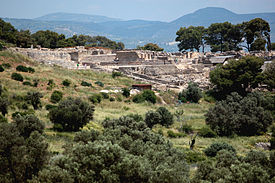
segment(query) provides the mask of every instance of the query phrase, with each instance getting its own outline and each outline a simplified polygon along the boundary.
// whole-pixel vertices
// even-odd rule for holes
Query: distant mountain
[[[270,23],[271,31],[271,38],[272,42],[275,42],[275,13],[238,14],[232,12],[223,8],[210,7],[198,10],[193,13],[185,15],[171,22],[136,20],[123,21],[102,16],[88,15],[77,14],[59,13],[46,15],[35,19],[14,19],[4,18],[5,21],[9,22],[18,29],[31,30],[31,32],[35,32],[39,30],[51,30],[56,32],[65,34],[67,36],[71,36],[75,34],[85,34],[93,36],[98,35],[105,36],[113,40],[124,42],[127,48],[136,48],[137,45],[143,45],[149,42],[157,43],[167,51],[177,51],[177,47],[174,41],[176,37],[176,32],[180,27],[197,26],[203,26],[207,27],[213,23],[228,22],[235,24],[250,20],[254,18],[262,18]]]
[[[121,19],[111,18],[104,16],[94,15],[78,14],[68,13],[58,12],[60,13],[55,13],[49,14],[36,18],[35,19],[35,20],[48,21],[65,21],[82,22],[89,22],[98,23],[112,21],[121,21]]]

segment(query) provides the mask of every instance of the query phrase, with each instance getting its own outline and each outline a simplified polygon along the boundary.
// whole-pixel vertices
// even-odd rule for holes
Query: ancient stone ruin
[[[205,53],[192,52],[180,53],[181,52],[173,53],[160,52],[141,50],[130,50],[116,51],[105,48],[86,48],[82,46],[70,48],[49,49],[41,48],[37,49],[23,48],[10,48],[11,51],[18,52],[31,58],[39,62],[49,65],[58,65],[70,69],[91,69],[100,71],[111,72],[114,70],[122,72],[125,75],[134,79],[143,81],[154,84],[154,88],[166,90],[173,88],[179,90],[187,87],[189,82],[194,82],[198,83],[200,87],[204,89],[209,88],[209,71],[217,64],[225,64],[228,59],[237,59],[248,54],[244,52],[226,52],[221,54]],[[268,59],[274,59],[275,55],[275,52],[253,52],[249,54]]]

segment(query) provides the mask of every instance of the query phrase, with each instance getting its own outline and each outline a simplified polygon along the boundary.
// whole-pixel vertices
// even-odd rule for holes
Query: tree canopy
[[[194,49],[198,51],[199,53],[200,47],[204,47],[204,41],[205,29],[203,26],[193,27],[195,26],[191,26],[187,28],[185,28],[181,27],[176,33],[178,37],[177,36],[176,41],[180,42],[178,46],[179,47],[179,51],[184,51],[189,50],[193,51]]]
[[[137,49],[145,50],[156,51],[163,51],[164,49],[159,47],[157,44],[151,43],[147,43],[149,44],[145,44],[144,46],[138,46]]]
[[[94,37],[87,35],[75,35],[71,37],[66,38],[64,34],[59,34],[55,32],[48,30],[45,31],[41,30],[33,34],[31,34],[29,30],[22,30],[18,31],[9,23],[7,23],[0,18],[0,39],[8,43],[16,44],[17,47],[29,48],[32,45],[36,46],[39,45],[42,47],[54,49],[55,48],[71,47],[78,46],[99,47],[103,47],[112,49],[117,50],[123,50],[125,46],[122,42],[116,42],[109,39],[103,36],[94,36]]]
[[[213,53],[218,51],[222,52],[232,50],[237,51],[243,48],[240,47],[247,47],[248,51],[261,50],[265,50],[266,44],[268,50],[271,50],[270,33],[270,27],[268,22],[260,18],[255,18],[255,19],[235,25],[228,22],[220,23],[212,23],[207,29],[201,26],[195,27],[191,26],[187,28],[182,26],[177,32],[177,36],[176,41],[180,42],[178,45],[179,51],[194,50],[199,51],[201,47],[204,52],[205,45],[209,45]],[[245,41],[247,46],[242,45],[240,44]]]
[[[256,88],[264,79],[264,76],[261,68],[264,62],[263,59],[256,57],[247,56],[237,61],[233,60],[231,60],[225,65],[221,65],[217,66],[214,70],[210,72],[210,80],[212,84],[216,87],[216,89],[220,95],[221,96],[225,96],[230,93],[232,92],[236,92],[242,95],[244,95],[249,92],[252,88]]]

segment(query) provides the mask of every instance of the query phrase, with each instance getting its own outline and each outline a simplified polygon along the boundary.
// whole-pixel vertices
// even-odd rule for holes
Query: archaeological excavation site
[[[205,53],[197,52],[174,52],[174,53],[132,49],[119,51],[101,47],[92,47],[76,46],[78,47],[53,49],[43,48],[8,48],[13,52],[17,52],[27,56],[40,63],[53,66],[55,65],[70,69],[79,69],[92,70],[102,72],[110,72],[117,71],[122,73],[125,75],[138,81],[142,81],[153,85],[155,89],[161,90],[174,89],[179,91],[186,88],[190,82],[194,82],[198,84],[201,89],[210,89],[209,72],[214,69],[217,64],[226,64],[228,59],[234,59],[238,60],[242,57],[250,55],[265,58],[265,60],[272,60],[275,56],[275,51],[269,52],[259,51],[250,53],[242,51],[230,51],[222,53],[213,53],[209,52]]]

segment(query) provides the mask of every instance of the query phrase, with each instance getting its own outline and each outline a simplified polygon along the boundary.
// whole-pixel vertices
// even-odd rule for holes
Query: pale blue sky
[[[60,12],[77,13],[96,15],[101,15],[128,20],[131,19],[157,20],[162,21],[171,21],[180,17],[186,14],[191,13],[201,8],[210,7],[222,7],[230,10],[236,13],[248,13],[271,12],[275,12],[275,0],[0,0],[0,17],[19,18],[35,18],[50,13]]]

